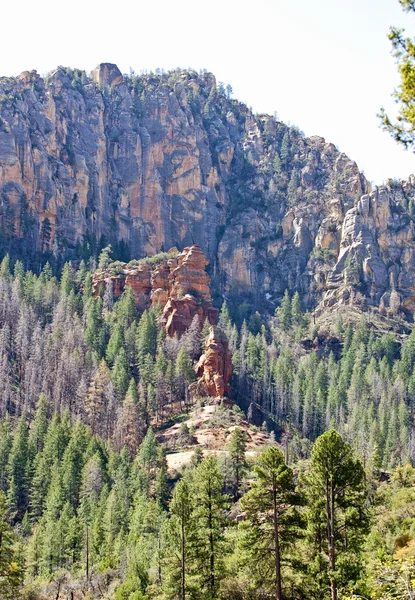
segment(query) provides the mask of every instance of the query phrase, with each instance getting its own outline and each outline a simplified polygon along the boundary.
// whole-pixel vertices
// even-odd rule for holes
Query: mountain
[[[267,115],[255,115],[209,73],[177,70],[146,75],[122,75],[115,65],[102,64],[90,74],[61,67],[43,79],[35,71],[0,80],[0,255],[0,432],[0,599],[201,600],[319,599],[325,597],[406,597],[413,589],[415,446],[415,329],[410,325],[415,307],[414,176],[372,190],[356,164],[320,137],[309,137]]]
[[[242,297],[271,310],[287,289],[300,291],[306,306],[311,307],[321,300],[322,292],[337,286],[340,266],[334,269],[342,240],[341,231],[347,213],[371,187],[355,163],[318,135],[307,139],[297,128],[288,126],[267,115],[255,115],[245,105],[231,98],[230,88],[217,83],[212,73],[177,70],[146,75],[122,75],[116,65],[103,63],[91,73],[60,67],[43,79],[34,70],[13,78],[0,78],[0,140],[1,234],[3,251],[10,251],[18,244],[19,253],[48,252],[63,259],[86,257],[100,244],[111,243],[114,251],[138,258],[175,247],[180,249],[198,242],[210,261],[210,271],[216,292],[227,297]],[[387,289],[385,276],[376,282]]]

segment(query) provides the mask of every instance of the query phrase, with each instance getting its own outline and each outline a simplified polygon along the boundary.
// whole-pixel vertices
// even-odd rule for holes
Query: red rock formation
[[[113,275],[109,272],[99,272],[94,276],[93,285],[93,292],[96,297],[101,287],[105,286],[112,280],[114,298],[120,297],[126,287],[130,287],[134,293],[137,308],[141,311],[160,304],[163,308],[162,321],[165,326],[167,334],[173,336],[176,332],[180,337],[188,328],[196,314],[203,323],[206,318],[213,325],[217,322],[218,311],[212,304],[209,284],[210,279],[205,269],[209,262],[199,246],[186,247],[179,255],[176,248],[171,249],[166,257],[153,267],[148,262],[134,266],[121,265],[121,272]]]
[[[199,378],[198,381],[190,386],[190,392],[193,397],[197,397],[211,396],[220,399],[229,394],[230,390],[229,384],[232,374],[232,359],[226,336],[222,330],[216,326],[212,326],[206,344],[206,348],[204,353],[199,360],[195,368],[196,373]]]
[[[178,299],[170,298],[164,308],[162,318],[167,334],[172,337],[176,332],[179,337],[188,329],[195,315],[198,315],[202,323],[207,318],[211,325],[216,324],[218,313],[218,309],[214,308],[209,302],[200,303],[193,295],[187,294],[182,298]]]

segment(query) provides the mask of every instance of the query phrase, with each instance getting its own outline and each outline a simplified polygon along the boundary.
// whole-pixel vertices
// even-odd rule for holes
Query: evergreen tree
[[[128,388],[130,378],[129,373],[127,358],[124,348],[120,348],[120,349],[115,359],[114,364],[111,375],[111,379],[116,393],[118,398],[121,399],[125,396]]]
[[[170,506],[169,537],[169,549],[167,563],[167,569],[166,586],[169,597],[177,597],[181,600],[185,600],[190,597],[189,584],[187,580],[189,572],[189,563],[190,543],[196,524],[192,519],[192,512],[193,508],[190,493],[191,491],[189,477],[185,477],[176,484]]]
[[[73,274],[72,269],[70,263],[65,263],[62,272],[60,284],[61,294],[65,296],[69,296],[74,289],[73,278]]]
[[[367,525],[365,506],[365,476],[363,468],[359,460],[355,459],[350,445],[334,430],[330,430],[318,438],[313,448],[310,466],[310,473],[306,481],[306,489],[308,497],[310,535],[315,544],[316,562],[319,571],[317,578],[322,588],[328,582],[330,586],[332,600],[338,600],[338,590],[346,587],[350,582],[357,581],[361,568],[360,554]]]
[[[242,538],[241,543],[246,554],[247,566],[255,585],[265,590],[278,600],[282,600],[284,587],[282,568],[283,560],[286,564],[293,541],[298,535],[300,519],[295,507],[299,502],[295,489],[292,470],[285,464],[283,453],[277,448],[273,446],[265,450],[260,456],[254,468],[258,480],[252,484],[251,490],[244,495],[241,501],[241,505],[247,517],[246,522],[242,524]]]
[[[291,310],[292,316],[292,321],[293,325],[300,326],[303,324],[303,318],[302,314],[301,307],[300,297],[298,292],[296,292],[293,297],[292,302]]]
[[[228,499],[222,492],[224,482],[218,466],[217,460],[213,457],[206,457],[195,470],[191,491],[194,503],[193,518],[197,525],[192,542],[192,556],[191,560],[192,586],[196,586],[200,595],[207,600],[214,600],[217,596],[220,581],[224,576],[224,567],[223,562],[226,551],[224,532],[226,521],[226,515],[225,511],[228,505]]]
[[[120,325],[116,325],[112,334],[109,340],[106,351],[106,361],[109,367],[112,367],[120,351],[124,345],[124,340],[123,329]]]
[[[287,288],[286,290],[280,307],[278,310],[280,320],[280,324],[283,331],[288,331],[291,325],[292,319],[291,299]]]
[[[233,496],[236,501],[239,498],[242,481],[247,469],[246,452],[246,441],[244,433],[240,428],[236,427],[232,434],[229,445],[230,462],[232,471],[232,480]]]
[[[13,436],[13,441],[8,460],[8,472],[9,476],[8,491],[8,501],[11,509],[15,514],[15,518],[22,518],[27,508],[28,496],[28,443],[27,428],[25,418],[22,416],[19,420]]]
[[[119,324],[124,330],[130,327],[137,317],[137,311],[135,301],[134,293],[131,287],[127,286],[124,291],[119,300],[116,304],[114,310],[116,314],[117,320]]]
[[[6,416],[4,419],[0,420],[0,491],[7,492],[9,475],[8,468],[8,460],[10,451],[12,447],[12,438],[10,417]]]
[[[18,588],[22,585],[24,573],[22,567],[19,563],[15,548],[16,541],[16,537],[8,521],[7,506],[6,497],[2,491],[0,491],[0,597],[5,600],[13,600],[19,596]]]
[[[98,269],[101,270],[105,270],[109,265],[111,261],[111,258],[110,258],[112,250],[111,244],[109,244],[109,245],[102,249],[98,259]]]

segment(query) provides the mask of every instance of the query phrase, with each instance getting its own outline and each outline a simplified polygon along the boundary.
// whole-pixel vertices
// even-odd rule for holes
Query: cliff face
[[[328,275],[325,293],[320,308],[351,304],[370,305],[393,316],[400,311],[415,312],[415,304],[415,179],[412,175],[407,182],[389,181],[387,185],[357,200],[354,207],[347,211],[343,222],[339,253],[334,266]]]
[[[240,296],[274,306],[287,288],[300,290],[307,305],[319,300],[340,248],[343,219],[359,197],[371,190],[354,162],[320,137],[305,138],[299,131],[265,115],[255,117],[246,106],[230,98],[211,74],[179,71],[141,76],[123,76],[115,65],[102,64],[88,77],[84,72],[61,68],[43,79],[34,72],[24,72],[17,78],[0,78],[0,161],[1,233],[5,236],[31,236],[35,248],[74,257],[82,240],[104,237],[110,243],[126,241],[134,258],[157,253],[175,245],[180,249],[197,242],[208,257],[214,286],[225,296]],[[143,268],[143,281],[149,279]]]
[[[179,337],[189,328],[194,317],[198,315],[201,325],[207,319],[212,324],[217,324],[218,310],[213,307],[211,298],[210,279],[205,269],[209,262],[200,247],[196,245],[186,248],[180,253],[174,248],[159,257],[155,257],[153,263],[144,261],[140,264],[117,264],[109,270],[95,272],[93,280],[93,294],[96,296],[111,284],[113,296],[117,299],[127,287],[131,288],[134,294],[137,307],[141,312],[153,306],[160,305],[163,310],[161,319],[168,335],[172,336],[177,333]]]
[[[321,302],[321,308],[356,301],[356,297],[383,310],[394,310],[399,306],[411,311],[415,308],[413,199],[415,195],[415,182],[393,183],[373,192],[355,163],[319,136],[309,138],[266,115],[254,116],[246,106],[231,98],[211,74],[183,71],[124,77],[115,65],[101,64],[88,77],[84,72],[61,68],[43,79],[34,72],[25,72],[16,78],[0,78],[0,240],[22,237],[39,250],[76,258],[80,244],[103,237],[110,243],[126,242],[134,258],[156,254],[174,245],[181,249],[197,242],[207,258],[213,287],[226,297],[239,297],[273,310],[286,289],[300,291],[306,308]],[[163,283],[173,267],[163,262],[154,273],[148,264],[125,274],[125,283],[134,289],[138,306],[157,301],[165,305],[169,299],[168,318],[177,313],[177,299]],[[202,299],[207,294],[205,266],[198,291]]]

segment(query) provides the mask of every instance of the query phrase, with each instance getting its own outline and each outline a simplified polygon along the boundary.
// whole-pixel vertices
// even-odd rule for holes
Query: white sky
[[[61,65],[91,70],[100,62],[114,62],[126,74],[132,67],[137,73],[144,69],[187,67],[212,71],[218,80],[232,85],[235,97],[251,106],[255,112],[277,113],[279,119],[297,125],[308,135],[320,134],[355,160],[370,180],[380,183],[389,177],[405,178],[415,171],[415,155],[399,147],[388,135],[380,130],[376,115],[382,105],[392,112],[395,106],[390,94],[398,83],[397,71],[387,34],[390,25],[404,26],[408,35],[415,36],[415,15],[404,14],[396,0],[263,0],[248,3],[244,0],[146,0],[112,0],[73,0],[67,3],[48,0],[23,0],[19,2],[4,2],[1,9],[0,75],[18,75],[21,71],[35,69],[42,75]]]

